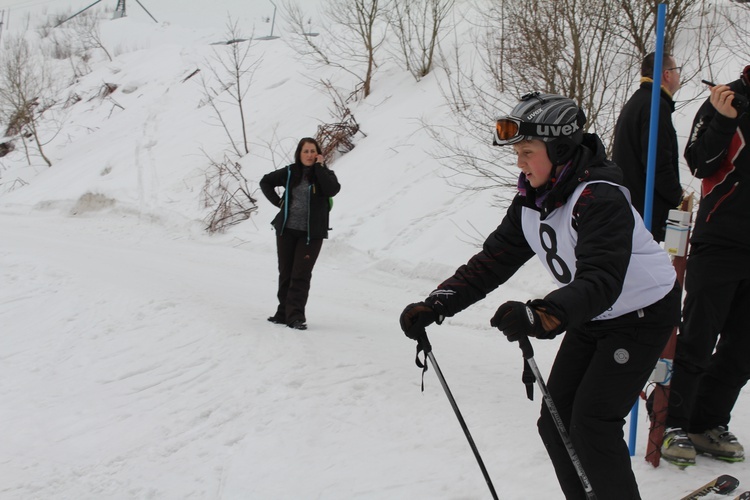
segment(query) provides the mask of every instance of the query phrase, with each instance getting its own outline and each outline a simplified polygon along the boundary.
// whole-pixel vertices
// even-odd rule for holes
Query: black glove
[[[497,310],[490,322],[491,326],[496,327],[506,336],[509,341],[517,341],[523,336],[543,338],[548,338],[547,332],[545,332],[540,315],[533,306],[516,301],[510,301],[501,305]]]
[[[423,302],[409,304],[400,315],[400,326],[406,336],[414,340],[418,340],[425,332],[425,328],[437,320],[438,316],[434,309]]]

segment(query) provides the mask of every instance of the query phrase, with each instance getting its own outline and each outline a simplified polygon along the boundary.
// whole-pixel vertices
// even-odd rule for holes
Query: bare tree
[[[7,123],[8,127],[5,135],[20,135],[26,148],[27,139],[33,143],[39,155],[48,166],[53,166],[43,149],[44,143],[41,138],[39,121],[42,111],[49,105],[45,101],[45,97],[52,89],[46,73],[44,65],[39,63],[32,53],[27,42],[21,37],[10,38],[6,43],[0,55],[0,112]],[[29,154],[27,148],[27,160],[31,163]]]
[[[727,5],[723,16],[725,21],[724,25],[728,27],[732,36],[730,38],[733,42],[728,48],[734,53],[742,56],[745,61],[750,60],[750,45],[747,40],[750,40],[750,3],[744,2],[742,3],[734,3]]]
[[[204,186],[201,195],[204,207],[209,208],[210,212],[205,219],[206,229],[210,233],[223,232],[229,227],[248,219],[257,209],[257,200],[253,195],[248,182],[241,170],[241,165],[225,155],[223,161],[216,161],[207,156],[211,165],[206,174]]]
[[[616,3],[618,14],[613,20],[617,28],[616,32],[623,42],[623,49],[631,52],[635,59],[640,60],[647,54],[653,51],[655,35],[658,2],[645,2],[641,0],[619,0],[615,2],[611,0],[606,0],[608,3]],[[664,49],[666,53],[673,53],[675,46],[675,41],[686,22],[703,0],[673,0],[667,4],[665,20]]]
[[[318,39],[318,34],[309,32],[305,25],[305,14],[298,5],[291,0],[287,0],[283,8],[283,14],[291,29],[299,37],[288,42],[304,61],[319,65],[327,65],[341,69],[357,78],[357,89],[361,89],[364,98],[370,95],[373,75],[377,66],[376,55],[384,41],[387,29],[381,0],[327,0],[323,7],[324,14],[328,21],[326,25],[331,27],[326,34]]]
[[[491,124],[501,110],[509,111],[520,96],[535,89],[573,98],[588,116],[586,131],[596,131],[609,150],[617,116],[632,91],[633,78],[645,53],[650,52],[654,41],[655,6],[641,0],[478,0],[475,5],[477,14],[475,43],[481,62],[480,70],[465,65],[457,50],[455,68],[451,69],[444,93],[457,121],[458,129],[471,139],[464,145],[449,141],[446,134],[433,127],[430,131],[441,144],[443,158],[461,159],[461,163],[452,165],[456,170],[470,177],[479,176],[489,179],[492,186],[507,185],[514,182],[515,172],[503,168],[511,162],[503,159],[505,154],[471,146],[489,142]],[[670,5],[671,20],[667,23],[667,51],[671,47],[689,15],[695,11],[701,0],[677,0]]]
[[[493,88],[493,81],[483,78],[478,80],[471,68],[463,68],[461,57],[456,57],[455,65],[451,68],[446,65],[447,76],[446,83],[442,88],[443,95],[454,117],[454,121],[445,121],[439,125],[424,122],[424,130],[433,139],[435,146],[432,150],[431,155],[454,173],[446,179],[451,185],[470,191],[481,191],[514,186],[517,175],[513,153],[507,148],[492,147],[492,127],[501,109],[510,109],[513,99],[505,97]],[[508,200],[500,193],[499,206]]]
[[[229,139],[232,148],[238,156],[249,153],[249,142],[246,122],[244,100],[251,85],[254,73],[260,64],[260,59],[250,60],[250,51],[252,47],[251,38],[243,38],[238,26],[238,21],[230,18],[226,25],[227,31],[226,51],[215,50],[213,60],[207,62],[207,66],[218,88],[214,88],[213,82],[209,82],[201,74],[201,80],[204,93],[204,103],[210,104]],[[242,136],[242,141],[238,144],[219,104],[227,101],[237,109]]]
[[[491,143],[491,127],[500,112],[510,110],[520,96],[536,89],[573,98],[588,115],[586,130],[595,130],[606,139],[612,132],[617,114],[628,96],[631,59],[621,51],[621,43],[614,35],[613,20],[617,14],[615,3],[598,0],[502,0],[498,2],[483,2],[478,11],[479,18],[475,44],[480,55],[481,68],[463,67],[462,58],[457,52],[455,67],[450,73],[444,93],[462,130],[482,145]],[[440,131],[433,130],[443,147],[449,146],[443,157],[462,159],[457,169],[471,177],[479,175],[490,180],[489,186],[512,185],[515,181],[515,170],[497,164],[512,165],[509,159],[502,160],[507,152],[483,148],[475,149],[448,142]]]
[[[503,14],[515,22],[504,23],[497,6],[488,10],[484,20],[488,28],[483,43],[486,67],[496,80],[495,89],[510,90],[516,97],[531,90],[542,90],[571,97],[586,111],[589,119],[587,123],[589,128],[595,125],[598,133],[606,137],[610,134],[615,122],[614,117],[628,96],[630,71],[633,66],[633,58],[623,52],[621,39],[615,35],[617,27],[614,21],[619,15],[616,2],[597,0],[503,0]],[[504,68],[497,66],[502,52]],[[504,31],[498,33],[495,27],[504,25]]]
[[[717,78],[716,71],[731,63],[733,49],[728,46],[731,42],[731,36],[725,36],[733,30],[727,30],[726,9],[731,7],[709,0],[699,0],[699,5],[695,6],[690,25],[680,30],[678,39],[679,51],[687,56],[678,58],[679,64],[683,65],[681,78],[683,83],[697,75],[703,78],[713,81]],[[680,102],[689,102],[692,98],[686,95],[686,88],[680,91]],[[740,46],[747,46],[743,42]]]
[[[335,120],[333,123],[322,124],[318,126],[315,138],[322,149],[322,154],[328,163],[332,162],[335,158],[335,154],[344,154],[350,151],[354,148],[353,138],[359,132],[366,136],[360,129],[360,127],[346,102],[330,81],[323,81],[322,84],[326,89],[333,104],[333,109],[330,111]]]
[[[390,7],[386,12],[386,16],[390,25],[395,32],[406,68],[418,81],[429,73],[432,69],[435,58],[435,51],[440,40],[448,32],[442,28],[454,5],[454,0],[392,0]]]
[[[98,17],[95,13],[83,12],[71,20],[73,36],[77,39],[83,52],[93,49],[101,49],[110,61],[114,60],[105,46],[100,31],[100,21]]]

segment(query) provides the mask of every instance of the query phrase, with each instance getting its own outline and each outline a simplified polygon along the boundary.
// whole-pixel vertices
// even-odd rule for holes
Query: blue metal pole
[[[662,65],[664,53],[663,49],[666,12],[666,3],[660,3],[657,8],[656,42],[654,64],[649,133],[644,212],[644,222],[647,229],[651,230],[655,168],[657,146],[660,94],[661,88]],[[635,456],[638,410],[638,400],[631,410],[629,442],[630,456]]]
[[[651,230],[651,226],[653,203],[653,197],[657,148],[658,126],[659,116],[663,58],[664,54],[663,47],[665,24],[666,3],[658,4],[657,19],[655,57],[654,63],[653,86],[651,100],[651,107],[648,150],[644,213],[644,219],[647,229]]]

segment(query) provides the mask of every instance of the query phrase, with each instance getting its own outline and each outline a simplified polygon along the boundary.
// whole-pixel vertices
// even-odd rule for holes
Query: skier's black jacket
[[[750,144],[750,112],[746,111],[733,120],[720,114],[707,99],[697,113],[685,152],[685,158],[693,174],[702,180],[702,196],[691,239],[692,244],[706,243],[743,248],[750,251]],[[750,98],[750,90],[740,79],[728,84],[732,91]]]
[[[271,223],[279,235],[283,232],[288,216],[287,207],[291,206],[292,186],[299,182],[305,182],[304,169],[311,169],[307,178],[309,185],[308,237],[312,239],[328,238],[329,222],[330,198],[336,195],[340,189],[340,185],[334,172],[324,165],[316,163],[309,168],[297,163],[285,167],[266,174],[260,181],[260,186],[263,193],[269,201],[281,209]],[[276,187],[285,187],[283,198],[278,195],[275,190]]]
[[[585,133],[583,142],[572,159],[572,170],[549,186],[535,190],[525,182],[511,203],[501,224],[486,240],[482,250],[457,270],[453,276],[439,285],[425,301],[441,316],[451,316],[480,300],[511,277],[519,268],[535,254],[523,233],[522,214],[524,208],[538,211],[542,220],[556,209],[562,207],[580,184],[593,181],[606,181],[589,184],[574,206],[570,223],[577,234],[575,248],[575,275],[569,283],[549,293],[544,299],[545,305],[562,323],[560,331],[589,323],[610,326],[617,322],[630,322],[634,318],[629,314],[604,321],[591,321],[612,306],[621,294],[630,262],[637,215],[619,186],[613,185],[621,181],[622,171],[613,163],[606,160],[604,148],[598,136]],[[674,324],[674,313],[667,318],[660,314],[656,321]],[[640,227],[646,240],[657,247],[639,219]],[[668,273],[672,272],[668,257],[664,254]],[[536,202],[544,194],[543,202]],[[675,280],[672,276],[668,286]]]

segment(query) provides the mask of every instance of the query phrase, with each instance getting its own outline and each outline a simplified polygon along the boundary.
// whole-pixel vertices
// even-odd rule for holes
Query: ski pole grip
[[[418,336],[417,341],[415,364],[422,369],[422,378],[421,389],[424,393],[424,375],[428,368],[427,359],[431,352],[431,346],[426,334],[426,330],[423,329]],[[424,361],[420,361],[420,352],[424,352]]]
[[[519,346],[522,351],[524,359],[529,359],[533,358],[534,354],[533,348],[528,336],[524,335],[519,339]]]
[[[425,353],[425,356],[431,352],[431,345],[427,336],[426,330],[423,330],[420,334],[417,340],[418,348],[418,352],[421,351]]]

